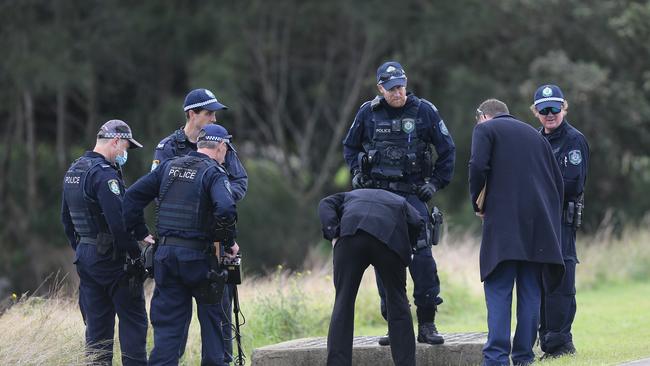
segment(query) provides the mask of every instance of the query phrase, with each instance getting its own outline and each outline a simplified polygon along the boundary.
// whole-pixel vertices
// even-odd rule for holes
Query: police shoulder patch
[[[117,180],[116,179],[112,179],[108,181],[108,185],[111,192],[117,195],[120,195],[121,193],[119,184]]]
[[[449,132],[443,120],[440,120],[439,124],[439,128],[442,134],[446,136],[449,136]]]
[[[160,163],[160,161],[156,159],[152,161],[151,170],[152,171],[156,169]]]
[[[571,150],[568,154],[569,162],[574,165],[579,165],[582,161],[581,151],[576,149],[577,150]]]

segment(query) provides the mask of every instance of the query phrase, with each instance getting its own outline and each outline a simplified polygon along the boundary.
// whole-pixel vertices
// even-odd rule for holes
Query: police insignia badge
[[[542,95],[545,97],[549,97],[552,96],[553,93],[551,88],[549,87],[545,87],[542,91]]]
[[[582,162],[582,158],[580,150],[573,150],[568,153],[568,155],[570,163],[574,165],[578,165]]]
[[[449,132],[443,120],[442,119],[439,123],[439,128],[442,134],[446,136],[450,135],[449,134]]]
[[[116,179],[112,179],[108,181],[108,185],[111,192],[117,195],[121,195],[119,194],[121,193],[118,181]]]
[[[412,119],[403,119],[402,124],[402,130],[406,133],[408,134],[413,132],[415,128],[415,121]]]
[[[215,97],[213,93],[209,90],[206,89],[205,92],[205,94],[209,97],[214,99]]]
[[[160,162],[159,160],[153,160],[152,163],[151,167],[151,171],[155,170],[158,166]]]

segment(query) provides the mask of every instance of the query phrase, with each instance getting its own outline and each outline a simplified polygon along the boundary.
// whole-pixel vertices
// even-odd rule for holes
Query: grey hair
[[[197,142],[197,148],[214,149],[218,148],[219,142],[214,141],[202,140]]]
[[[478,111],[483,114],[487,117],[493,117],[504,114],[510,114],[507,105],[503,102],[497,99],[492,98],[486,100],[479,105]]]

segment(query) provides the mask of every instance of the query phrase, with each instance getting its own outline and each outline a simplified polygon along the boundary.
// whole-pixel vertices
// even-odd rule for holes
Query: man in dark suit
[[[334,283],[336,295],[328,336],[328,365],[352,365],[352,346],[354,319],[354,306],[358,290],[364,271],[371,263],[385,285],[387,301],[388,324],[392,358],[396,365],[415,365],[415,344],[412,319],[406,294],[406,268],[411,261],[413,248],[417,245],[417,239],[425,222],[418,211],[408,203],[405,198],[385,190],[369,189],[360,189],[349,192],[339,193],[324,198],[319,205],[319,213],[324,237],[332,242],[333,248]]]
[[[470,193],[475,212],[483,219],[483,235],[480,252],[480,271],[485,293],[488,316],[488,338],[483,350],[483,365],[510,365],[509,355],[515,365],[527,365],[534,361],[533,347],[536,337],[541,297],[542,273],[548,274],[549,285],[552,289],[558,285],[564,273],[564,266],[560,244],[560,218],[563,189],[562,177],[549,143],[532,127],[510,116],[506,105],[500,101],[491,99],[482,103],[477,110],[478,123],[473,132],[469,174]],[[516,281],[517,287],[517,325],[512,345],[510,339],[510,322],[513,285]]]

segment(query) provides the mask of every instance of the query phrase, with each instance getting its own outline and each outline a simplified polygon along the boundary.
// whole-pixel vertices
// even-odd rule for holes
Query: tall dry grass
[[[248,278],[238,287],[242,312],[246,322],[241,329],[245,354],[250,354],[253,348],[294,338],[326,335],[334,296],[331,273],[331,258],[324,258],[305,272],[290,272],[279,266],[275,272],[264,277]],[[84,354],[84,328],[76,300],[62,295],[54,289],[49,297],[42,298],[25,296],[0,316],[0,365],[87,365],[93,361]],[[577,269],[578,291],[603,285],[628,281],[648,281],[650,277],[650,230],[625,230],[619,237],[611,235],[611,230],[603,230],[592,236],[578,235],[578,252],[581,263]],[[478,267],[479,238],[468,234],[446,236],[442,244],[433,248],[442,282],[442,294],[446,303],[441,309],[441,319],[450,323],[484,307]],[[356,327],[383,326],[384,322],[379,313],[377,293],[373,271],[369,268],[364,276],[356,304]],[[186,353],[181,364],[192,365],[200,363],[201,348],[199,324],[195,316],[192,322]],[[151,283],[147,289],[148,300],[151,295]],[[150,332],[148,349],[152,348]],[[113,359],[119,364],[118,354]],[[409,293],[412,285],[409,280]]]

